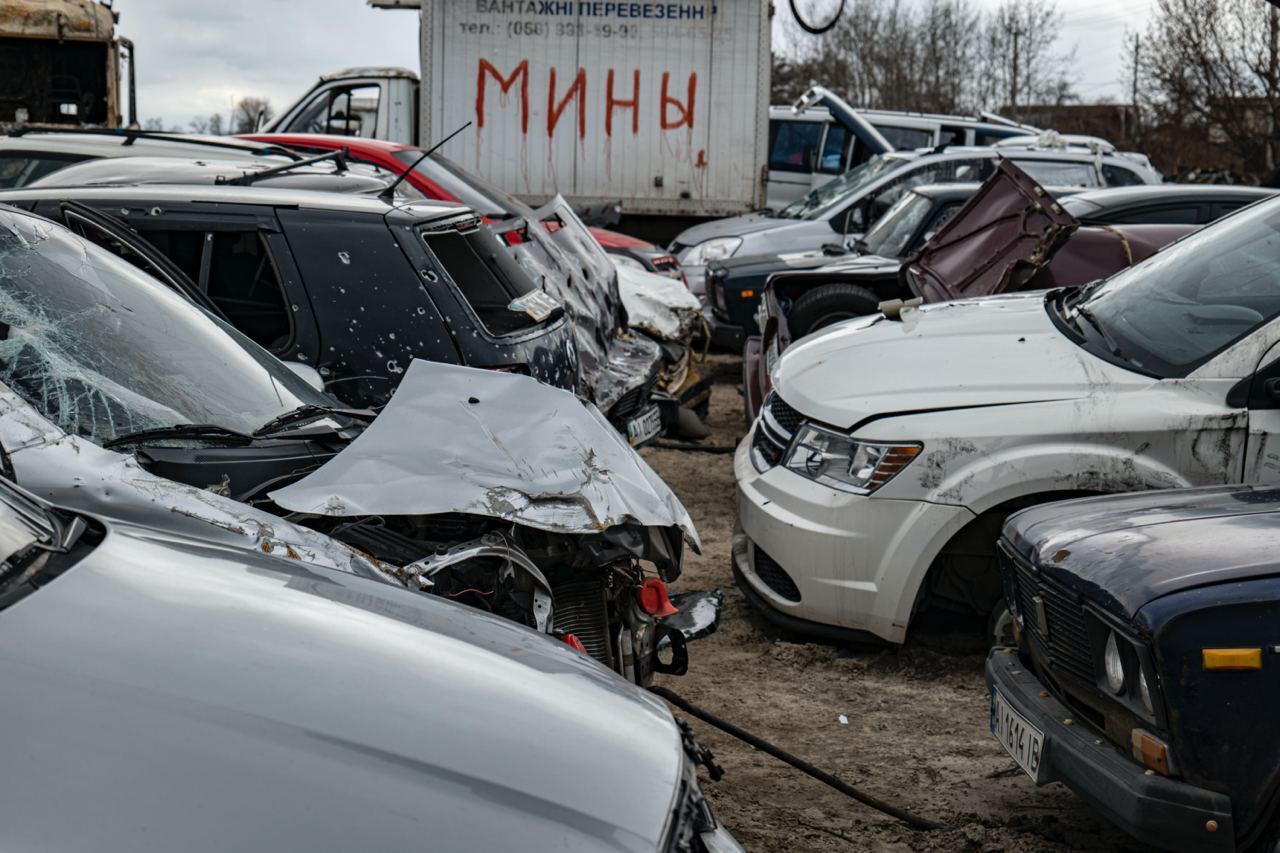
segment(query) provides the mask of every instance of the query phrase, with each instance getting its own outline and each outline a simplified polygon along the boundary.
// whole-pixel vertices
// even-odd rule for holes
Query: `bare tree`
[[[218,113],[214,113],[206,118],[200,118],[192,119],[189,123],[190,132],[197,134],[224,135],[227,131],[224,122],[224,117]]]
[[[1137,88],[1153,146],[1166,148],[1180,169],[1218,167],[1275,183],[1280,167],[1280,13],[1274,5],[1248,0],[1158,0],[1156,13],[1141,41],[1133,43],[1128,61],[1137,74]]]
[[[1074,99],[1069,82],[1075,52],[1056,53],[1061,18],[1052,0],[1009,0],[986,16],[969,0],[859,0],[828,34],[815,38],[799,33],[795,27],[782,26],[781,50],[775,56],[774,97],[778,100],[791,100],[812,82],[820,82],[861,106],[920,111],[958,112],[1046,102],[1057,104]]]
[[[1075,47],[1065,54],[1055,53],[1062,18],[1053,0],[1006,0],[1003,4],[992,12],[983,28],[980,52],[982,60],[978,72],[981,101],[993,105],[999,104],[1016,115],[1019,107],[1034,104],[1062,104],[1075,98],[1070,87],[1070,75],[1075,63]]]
[[[258,129],[260,125],[274,117],[274,111],[268,98],[264,96],[244,96],[237,101],[233,110],[231,123],[232,127],[232,133],[251,133]]]

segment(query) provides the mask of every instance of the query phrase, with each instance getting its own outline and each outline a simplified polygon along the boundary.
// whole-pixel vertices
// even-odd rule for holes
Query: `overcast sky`
[[[167,126],[185,127],[192,118],[216,112],[228,113],[234,100],[245,95],[266,95],[278,111],[289,104],[323,73],[356,65],[401,65],[418,71],[417,16],[412,11],[371,9],[360,0],[115,0],[122,34],[132,39],[138,48],[139,117],[160,117]],[[1121,100],[1125,94],[1120,57],[1124,32],[1143,29],[1154,0],[1058,0],[1065,20],[1060,43],[1063,51],[1076,47],[1080,77],[1076,88],[1085,101],[1106,96]],[[779,16],[790,15],[786,0],[775,0]],[[1001,0],[976,0],[981,7],[994,7]]]

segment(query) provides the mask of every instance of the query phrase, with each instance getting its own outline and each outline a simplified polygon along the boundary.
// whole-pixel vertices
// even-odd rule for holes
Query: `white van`
[[[856,109],[824,87],[814,86],[792,106],[770,106],[766,203],[770,209],[780,209],[874,155],[893,150],[908,150],[946,145],[987,146],[1009,137],[1022,137],[1040,132],[1035,128],[1008,122],[985,121],[979,118],[881,110]]]

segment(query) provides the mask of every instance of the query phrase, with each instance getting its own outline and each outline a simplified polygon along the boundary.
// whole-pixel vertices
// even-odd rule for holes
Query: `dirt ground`
[[[946,831],[916,832],[699,721],[689,721],[726,771],[721,782],[704,784],[718,816],[748,851],[974,851],[1151,851],[1114,828],[1060,784],[1037,788],[1000,749],[988,730],[988,696],[982,674],[984,651],[976,634],[935,632],[912,637],[901,651],[841,648],[782,633],[753,612],[731,578],[729,549],[735,511],[732,455],[648,448],[642,454],[684,502],[702,535],[703,555],[692,555],[674,590],[724,589],[726,601],[719,632],[691,644],[689,674],[660,681],[692,702],[747,729],[873,795],[950,827]],[[716,377],[706,445],[732,447],[746,431],[739,392],[740,362],[731,356],[712,356],[707,367]]]

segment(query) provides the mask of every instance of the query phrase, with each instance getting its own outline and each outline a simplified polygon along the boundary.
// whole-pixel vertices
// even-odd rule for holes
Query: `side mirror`
[[[313,367],[307,364],[296,361],[284,361],[285,365],[294,373],[311,387],[318,391],[324,392],[324,382],[319,372]]]

